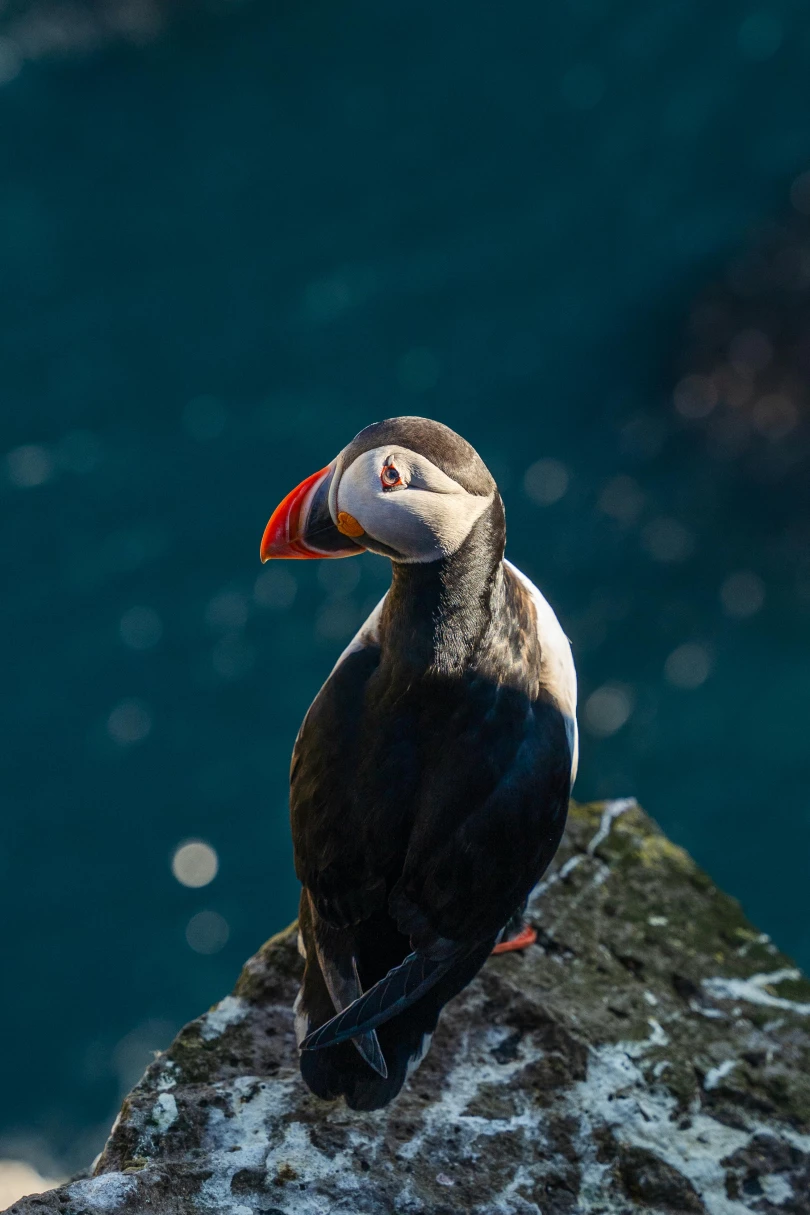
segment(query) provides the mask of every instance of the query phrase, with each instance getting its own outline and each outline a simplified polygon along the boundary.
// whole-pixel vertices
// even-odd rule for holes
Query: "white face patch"
[[[349,467],[334,479],[330,492],[329,507],[334,521],[341,511],[354,517],[372,540],[376,540],[395,551],[398,560],[405,562],[428,562],[454,553],[466,538],[474,524],[492,502],[494,495],[484,496],[471,494],[425,457],[401,446],[394,445],[372,449],[358,456]],[[402,485],[384,489],[383,469],[394,469]]]

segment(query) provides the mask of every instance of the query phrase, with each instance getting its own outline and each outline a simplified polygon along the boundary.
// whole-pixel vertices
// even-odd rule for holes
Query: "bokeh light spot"
[[[799,420],[799,412],[794,402],[787,395],[774,393],[764,396],[755,403],[752,413],[753,423],[757,431],[772,440],[778,440],[786,437],[796,426]]]
[[[318,580],[321,585],[329,594],[337,596],[348,595],[357,588],[361,578],[361,562],[348,558],[337,560],[320,561],[317,573]]]
[[[306,288],[304,300],[305,310],[314,321],[326,321],[333,320],[352,305],[352,293],[350,285],[343,276],[336,275],[313,282]]]
[[[230,932],[228,922],[219,914],[212,911],[204,910],[194,915],[190,920],[186,928],[186,939],[191,949],[200,954],[211,955],[220,951],[226,944],[229,938]]]
[[[107,720],[107,732],[114,742],[122,746],[130,746],[144,741],[152,730],[152,719],[149,711],[141,701],[129,699],[121,702],[113,709]]]
[[[727,615],[740,619],[751,617],[759,612],[763,606],[765,598],[765,588],[762,579],[750,571],[740,571],[727,576],[720,589],[720,596],[723,609]]]
[[[712,669],[712,657],[707,647],[696,643],[686,643],[676,648],[667,658],[664,669],[667,680],[678,688],[690,690],[696,689],[706,681]]]
[[[253,648],[239,633],[231,633],[221,638],[214,648],[212,654],[212,664],[215,671],[221,678],[228,680],[240,679],[249,674],[253,667],[255,659],[255,653]]]
[[[524,475],[524,490],[527,496],[538,505],[550,505],[561,499],[568,490],[570,477],[567,468],[561,461],[550,458],[544,458],[531,465]]]
[[[18,447],[7,454],[6,461],[8,477],[12,484],[19,488],[32,488],[44,484],[51,479],[54,469],[53,457],[47,448],[41,445],[29,444]]]
[[[767,335],[756,329],[747,329],[736,334],[729,344],[729,361],[734,370],[744,375],[762,371],[767,367],[773,356],[773,346]]]
[[[316,630],[320,636],[326,639],[340,641],[349,639],[356,631],[362,622],[358,608],[353,599],[346,597],[331,598],[323,607],[316,618]]]
[[[122,640],[128,647],[138,650],[144,650],[154,647],[160,640],[163,633],[163,626],[160,618],[154,610],[148,607],[134,606],[124,613],[121,619],[119,629]]]
[[[225,591],[213,597],[206,606],[205,613],[205,620],[208,626],[214,629],[225,630],[237,630],[244,627],[248,618],[248,602],[245,596],[237,591]]]
[[[295,599],[297,591],[297,579],[277,562],[273,562],[259,575],[255,582],[253,595],[256,604],[263,608],[278,611],[286,610],[291,606]]]
[[[171,868],[173,875],[182,885],[192,888],[200,888],[209,884],[216,877],[219,867],[218,854],[212,846],[201,840],[188,840],[177,847],[172,857]]]
[[[778,14],[770,10],[761,10],[750,14],[742,23],[738,33],[738,45],[741,52],[745,57],[754,61],[762,61],[772,56],[781,47],[783,36],[782,22]]]
[[[683,561],[691,555],[694,549],[694,540],[690,532],[675,519],[662,517],[653,520],[645,526],[642,532],[642,543],[644,548],[653,559],[665,563],[671,563]]]
[[[645,497],[637,482],[631,476],[619,475],[610,480],[604,488],[598,500],[597,506],[605,514],[623,524],[630,525],[637,519],[644,505]]]
[[[674,394],[674,402],[676,410],[682,417],[689,419],[698,419],[706,417],[713,409],[717,403],[718,397],[717,389],[709,377],[700,375],[688,375],[681,380],[676,387]]]
[[[584,711],[584,721],[589,732],[599,737],[607,737],[615,733],[627,722],[633,711],[633,697],[631,689],[619,684],[606,684],[594,691],[585,702]]]

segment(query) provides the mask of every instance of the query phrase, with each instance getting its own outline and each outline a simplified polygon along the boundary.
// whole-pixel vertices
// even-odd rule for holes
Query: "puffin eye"
[[[381,481],[384,489],[391,489],[402,485],[400,474],[397,468],[391,464],[384,466],[381,472]]]

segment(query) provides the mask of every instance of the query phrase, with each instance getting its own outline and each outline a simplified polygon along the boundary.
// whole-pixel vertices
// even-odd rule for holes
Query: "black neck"
[[[430,671],[446,674],[462,671],[470,664],[492,619],[493,600],[500,583],[505,534],[502,504],[497,493],[492,504],[476,522],[467,538],[455,553],[432,562],[407,564],[393,561],[393,577],[381,626],[384,660],[389,659],[414,673]]]

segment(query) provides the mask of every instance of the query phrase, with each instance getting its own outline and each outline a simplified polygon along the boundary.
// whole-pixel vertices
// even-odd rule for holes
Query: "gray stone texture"
[[[788,1215],[810,1214],[810,984],[786,958],[632,800],[573,807],[564,844],[529,908],[540,942],[525,952],[492,958],[469,988],[446,1009],[429,1055],[397,1101],[385,1111],[362,1115],[312,1098],[299,1079],[291,1009],[301,972],[294,925],[270,940],[245,966],[232,995],[186,1027],[127,1098],[93,1176],[14,1204],[12,1215],[93,1215],[97,1212],[245,1215],[629,1215],[634,1212]]]

